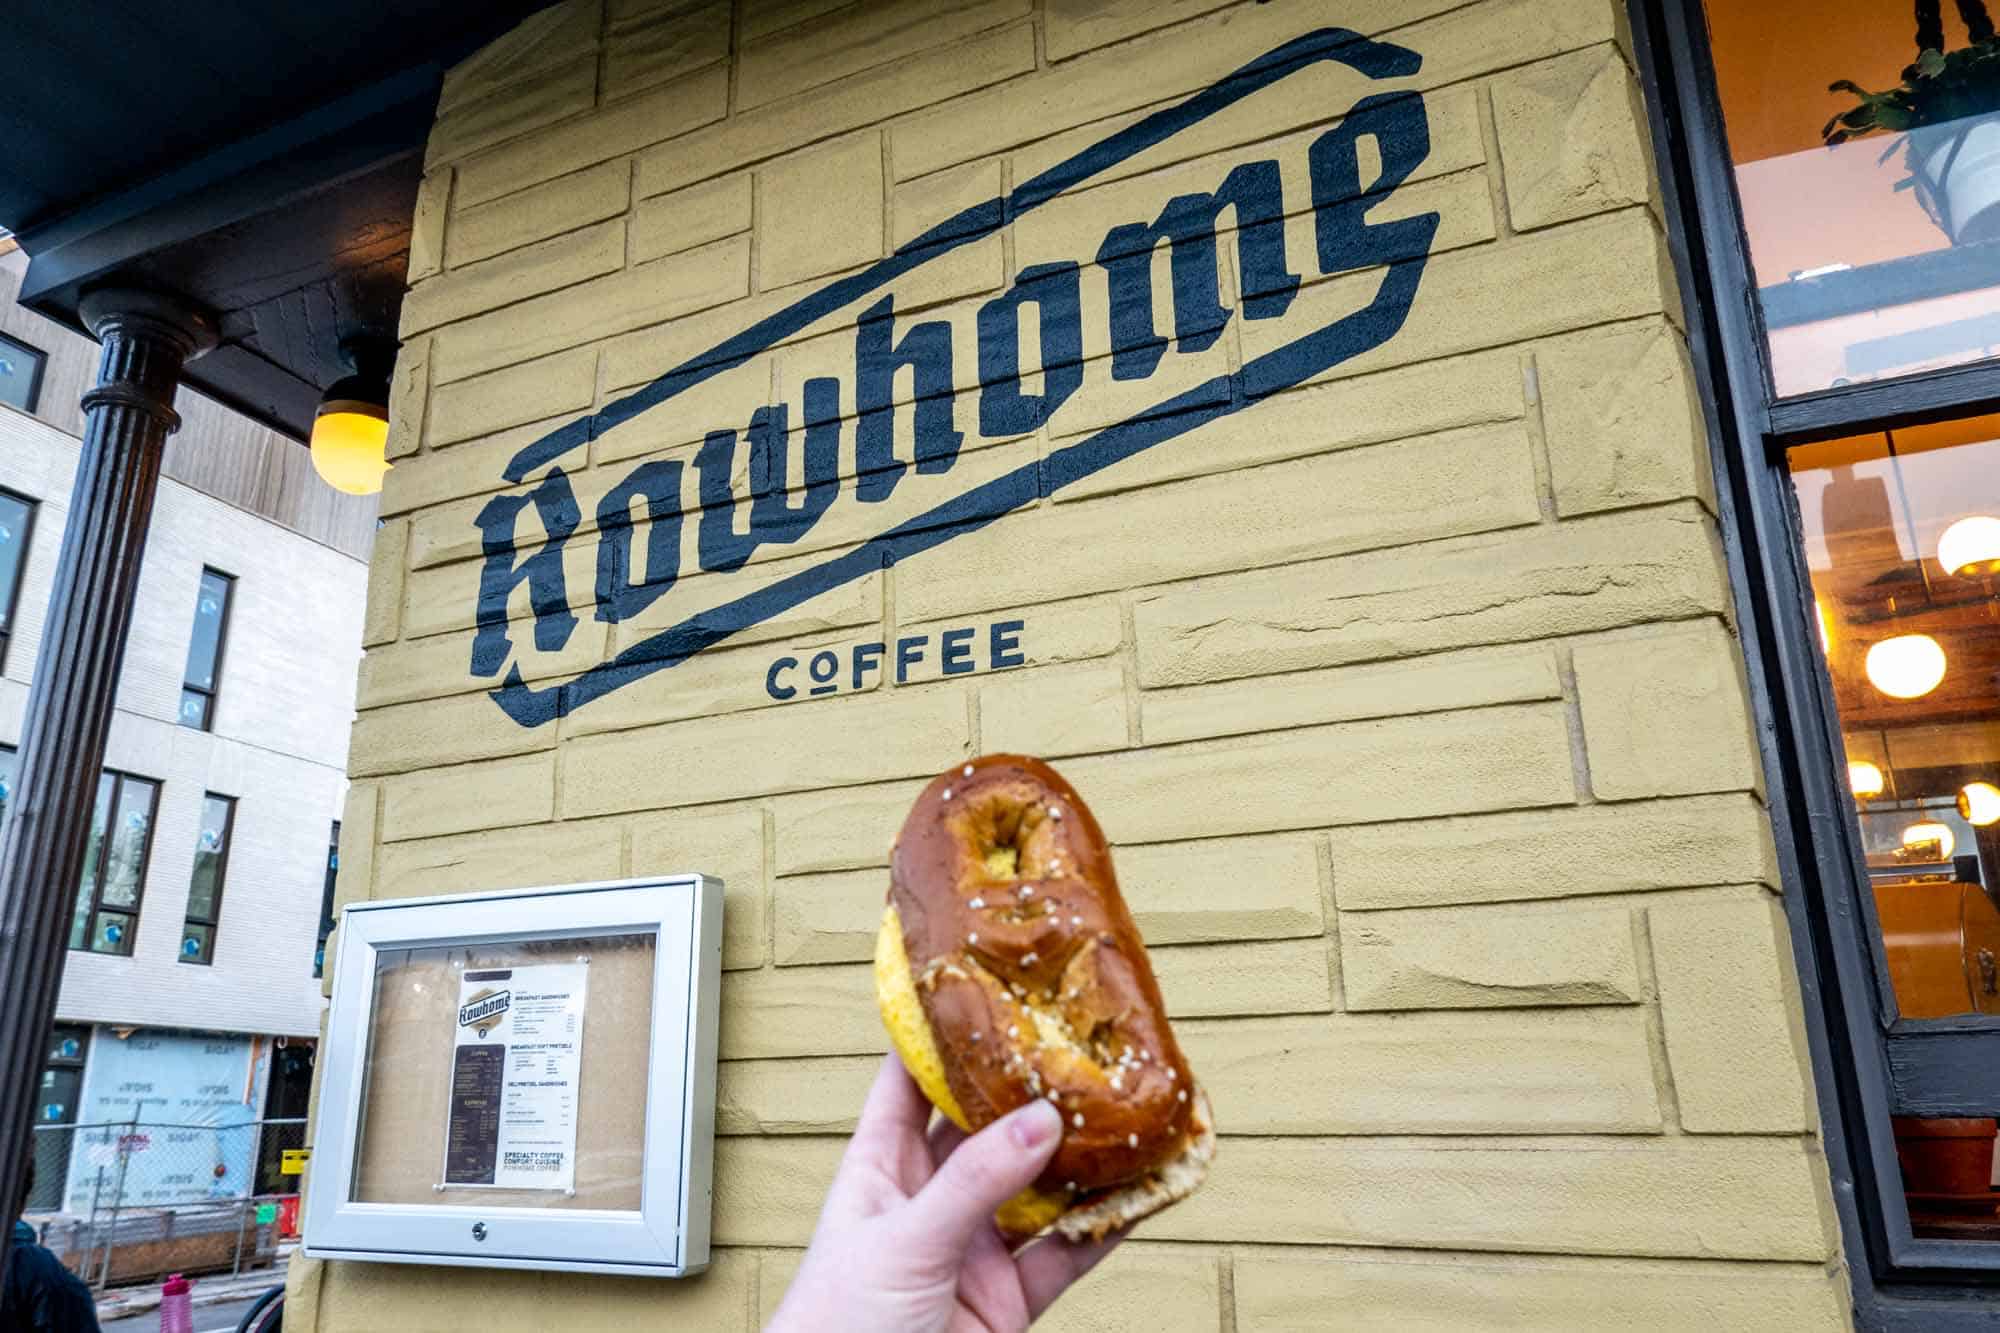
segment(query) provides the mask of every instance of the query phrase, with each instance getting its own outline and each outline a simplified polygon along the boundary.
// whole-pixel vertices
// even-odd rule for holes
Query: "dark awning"
[[[223,0],[168,7],[70,0],[12,10],[0,49],[0,226],[14,231],[31,258],[21,302],[76,327],[80,292],[112,283],[160,288],[206,307],[220,318],[223,345],[186,368],[187,382],[275,428],[303,439],[320,391],[343,373],[337,340],[363,327],[394,333],[400,306],[416,191],[443,70],[545,4],[547,0],[399,0],[394,4],[325,0],[309,5]]]

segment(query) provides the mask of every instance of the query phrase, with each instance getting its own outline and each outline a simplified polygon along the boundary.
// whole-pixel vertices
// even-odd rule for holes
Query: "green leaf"
[[[1947,63],[1943,53],[1934,49],[1927,49],[1921,52],[1916,63],[1916,69],[1925,76],[1934,77],[1943,72]]]

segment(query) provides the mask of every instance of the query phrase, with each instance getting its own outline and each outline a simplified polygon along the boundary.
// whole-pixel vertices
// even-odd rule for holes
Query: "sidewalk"
[[[271,1267],[237,1275],[221,1274],[191,1278],[191,1305],[200,1306],[250,1297],[284,1282],[287,1262],[298,1243],[289,1241],[280,1243],[276,1261]],[[106,1291],[97,1298],[97,1313],[100,1321],[108,1321],[155,1309],[160,1301],[160,1279],[147,1283]]]

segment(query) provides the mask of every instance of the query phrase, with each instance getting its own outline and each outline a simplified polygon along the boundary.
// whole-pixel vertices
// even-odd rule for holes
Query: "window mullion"
[[[1888,1045],[1894,1113],[1901,1116],[1990,1118],[2000,1103],[2000,1028],[1986,1031],[1915,1031],[1890,1033]]]

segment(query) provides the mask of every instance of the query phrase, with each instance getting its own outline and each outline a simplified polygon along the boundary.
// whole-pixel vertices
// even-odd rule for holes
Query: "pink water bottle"
[[[159,1313],[159,1333],[192,1333],[190,1283],[181,1274],[172,1274],[163,1283]]]

